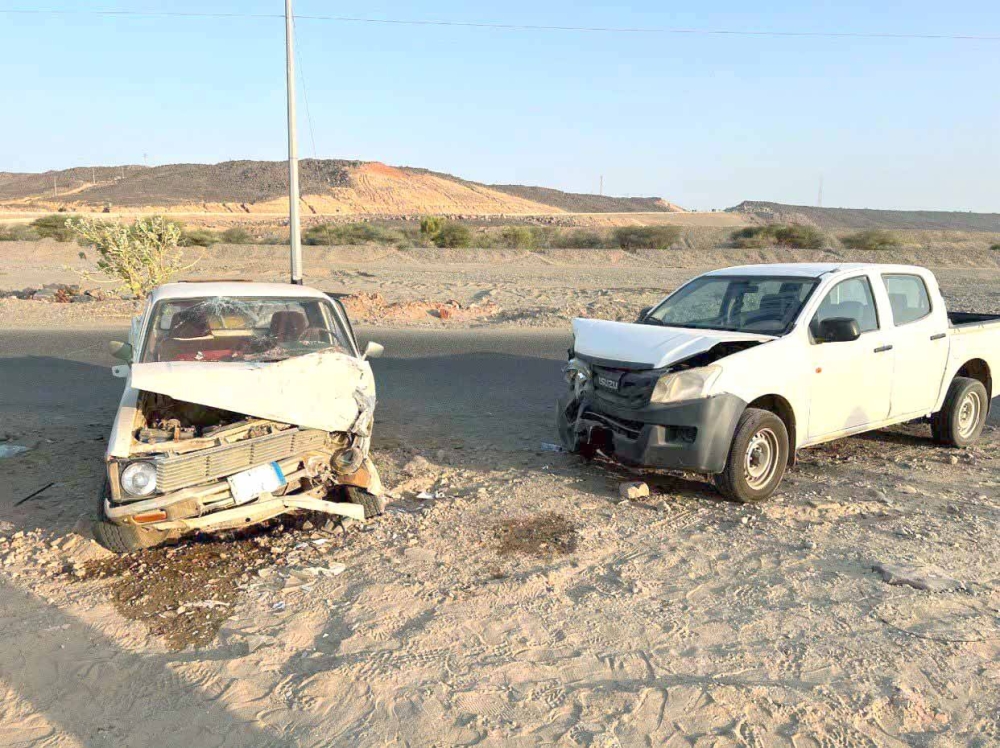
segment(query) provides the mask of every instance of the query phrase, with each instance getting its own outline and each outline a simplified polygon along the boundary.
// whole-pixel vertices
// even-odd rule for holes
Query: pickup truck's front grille
[[[157,487],[159,491],[167,493],[210,480],[228,476],[257,465],[284,459],[310,450],[322,448],[328,434],[320,430],[307,430],[293,429],[255,439],[246,440],[230,445],[220,446],[189,454],[167,458],[157,462]]]
[[[594,392],[598,399],[618,407],[631,408],[641,408],[648,405],[654,388],[662,372],[653,370],[641,371],[608,368],[593,366]],[[613,389],[601,384],[607,381],[617,382],[617,389]]]

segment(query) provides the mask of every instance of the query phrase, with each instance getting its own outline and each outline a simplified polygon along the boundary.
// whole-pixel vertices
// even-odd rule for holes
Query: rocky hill
[[[151,167],[137,166],[83,167],[37,174],[0,173],[0,210],[142,210],[167,212],[223,212],[257,214],[279,214],[287,211],[287,165],[280,161],[232,161],[215,164],[179,164]],[[418,168],[388,166],[378,162],[305,159],[300,164],[301,195],[306,208],[315,215],[412,216],[434,214],[477,216],[498,215],[546,215],[573,212],[676,212],[680,209],[658,198],[624,198],[568,193],[544,188],[515,185],[486,185]]]
[[[798,223],[814,225],[825,230],[856,230],[872,228],[907,230],[936,230],[986,232],[1000,232],[1000,213],[984,213],[929,211],[906,211],[863,209],[825,208],[789,205],[770,202],[746,201],[726,211],[730,213],[738,213],[763,222]]]

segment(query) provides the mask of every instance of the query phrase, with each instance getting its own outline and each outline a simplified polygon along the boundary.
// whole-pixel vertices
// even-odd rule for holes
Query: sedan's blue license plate
[[[288,483],[278,463],[273,462],[268,464],[257,467],[235,474],[227,479],[234,498],[237,504],[249,503],[264,493],[276,491]]]

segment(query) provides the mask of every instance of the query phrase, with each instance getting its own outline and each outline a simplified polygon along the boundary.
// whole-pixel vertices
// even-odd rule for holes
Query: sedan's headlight
[[[655,385],[651,398],[651,403],[667,403],[697,399],[705,397],[721,373],[721,367],[709,366],[689,370],[666,375],[660,378]]]
[[[156,489],[157,481],[156,468],[151,462],[131,462],[120,473],[120,482],[123,490],[130,495],[139,497],[151,495]]]

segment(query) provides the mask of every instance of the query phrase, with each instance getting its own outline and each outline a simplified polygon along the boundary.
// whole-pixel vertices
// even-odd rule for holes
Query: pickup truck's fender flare
[[[997,396],[993,386],[992,372],[988,362],[982,358],[977,357],[969,359],[960,365],[950,365],[945,374],[945,378],[942,383],[941,390],[934,410],[935,414],[942,409],[950,387],[956,377],[966,377],[980,381],[987,390],[987,395],[991,403],[993,397]]]
[[[756,398],[745,407],[770,411],[780,418],[784,424],[788,433],[789,440],[788,451],[788,467],[793,467],[796,461],[798,428],[796,415],[793,407],[789,401],[781,395],[771,394]]]

